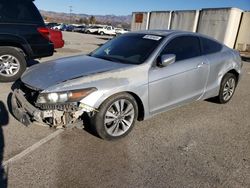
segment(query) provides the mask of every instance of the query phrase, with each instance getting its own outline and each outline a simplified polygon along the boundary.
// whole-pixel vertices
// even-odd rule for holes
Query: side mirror
[[[160,60],[159,65],[161,67],[165,67],[175,62],[176,60],[176,55],[174,54],[165,54],[167,55],[162,55]]]

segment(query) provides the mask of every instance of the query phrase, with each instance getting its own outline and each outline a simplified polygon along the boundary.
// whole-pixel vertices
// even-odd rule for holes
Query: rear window
[[[222,45],[215,41],[205,38],[201,37],[202,50],[204,55],[215,53],[220,52],[222,49]]]
[[[19,23],[43,23],[42,17],[36,7],[31,0],[17,1],[19,0],[1,0],[0,3],[0,22]]]

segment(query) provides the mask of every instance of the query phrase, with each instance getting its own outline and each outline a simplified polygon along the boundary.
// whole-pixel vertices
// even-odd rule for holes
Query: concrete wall
[[[250,12],[244,12],[242,17],[241,24],[239,30],[237,39],[236,43],[235,48],[240,51],[245,51],[250,52]]]
[[[188,10],[186,11],[173,11],[172,14],[171,23],[171,27],[169,27],[173,30],[181,30],[193,32],[196,32],[197,27],[198,23],[199,15],[199,11],[197,10]]]
[[[146,12],[136,12],[132,13],[132,20],[131,31],[146,30],[148,29],[149,19],[149,17],[150,13]]]
[[[190,10],[191,11],[165,11],[143,12],[133,13],[132,27],[132,31],[152,29],[165,29],[182,30],[187,31],[196,32],[210,36],[216,39],[231,48],[235,48],[241,51],[250,51],[250,12],[243,12],[242,10],[235,8],[216,8],[214,9]]]
[[[171,17],[171,13],[170,11],[166,11],[162,12],[158,11],[160,12],[151,12],[150,14],[149,25],[149,29],[169,29],[170,27]]]
[[[226,45],[231,48],[234,48],[235,43],[241,18],[242,12],[242,10],[235,8],[225,8],[221,9],[217,8],[219,9],[203,9],[201,10],[197,32],[203,34],[210,36],[225,44]]]

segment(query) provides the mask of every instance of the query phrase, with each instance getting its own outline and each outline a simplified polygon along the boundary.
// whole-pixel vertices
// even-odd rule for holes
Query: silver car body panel
[[[149,98],[150,112],[155,113],[159,112],[163,109],[171,108],[182,104],[196,100],[202,97],[205,91],[205,87],[208,79],[209,67],[206,58],[202,56],[200,57],[194,58],[187,60],[181,61],[177,63],[174,63],[166,67],[160,68],[156,66],[149,71],[149,96],[154,96]]]
[[[56,92],[94,87],[98,89],[80,101],[80,102],[96,109],[98,109],[103,102],[112,95],[123,92],[128,92],[138,96],[142,103],[144,108],[144,119],[148,118],[155,114],[180,106],[193,101],[202,100],[218,95],[220,86],[221,80],[226,73],[231,70],[236,70],[241,76],[241,63],[235,51],[224,46],[221,52],[209,55],[198,57],[176,62],[166,67],[161,68],[156,66],[155,61],[163,47],[171,40],[175,37],[184,35],[203,36],[199,34],[176,31],[143,31],[135,33],[141,33],[166,36],[165,38],[150,56],[147,61],[140,65],[128,65],[111,62],[86,56],[80,56],[62,59],[47,63],[40,64],[27,71],[22,77],[22,81],[28,85],[35,88],[41,89],[43,93]]]
[[[81,88],[85,88],[96,87],[98,90],[81,100],[81,104],[82,103],[97,109],[107,98],[115,94],[122,92],[130,92],[138,96],[141,100],[144,106],[148,108],[148,72],[148,64],[137,66],[136,65],[130,66],[124,68],[118,69],[112,71],[95,74],[83,77],[70,80],[67,81],[48,88],[42,92],[44,93],[65,91],[71,90],[75,90]]]
[[[77,56],[65,58],[58,59],[53,61],[47,62],[33,66],[29,69],[26,72],[22,77],[22,81],[28,85],[34,85],[37,89],[43,90],[60,83],[73,79],[80,77],[87,76],[93,74],[100,73],[116,69],[127,67],[130,65],[126,64],[116,63],[109,61],[98,59],[92,57],[81,55],[82,56]]]

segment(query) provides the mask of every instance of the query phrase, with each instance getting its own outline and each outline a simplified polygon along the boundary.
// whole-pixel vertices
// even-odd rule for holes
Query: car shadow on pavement
[[[87,132],[87,133],[100,139],[101,139],[97,133],[97,132],[93,127],[92,125],[91,127],[91,120],[89,116],[89,114],[88,116],[85,112],[82,117],[82,121],[83,121],[84,128],[83,130]]]
[[[2,127],[5,126],[7,126],[9,123],[9,115],[5,105],[1,100],[0,102],[0,164],[1,162],[0,171],[0,187],[3,188],[7,187],[8,178],[7,177],[7,173],[5,171],[4,167],[2,165],[3,161],[4,145],[5,147],[3,131]]]
[[[210,103],[219,104],[220,105],[219,101],[217,97],[213,97],[213,98],[206,99],[205,101]]]
[[[249,62],[250,62],[250,57],[242,56],[241,55],[242,61]]]
[[[41,63],[39,61],[35,60],[29,60],[27,63],[27,67],[31,67],[31,66]]]
[[[99,47],[103,46],[103,43],[101,43],[96,45]]]
[[[111,38],[99,37],[97,37],[97,39],[106,40],[108,40],[106,41],[113,39]]]

